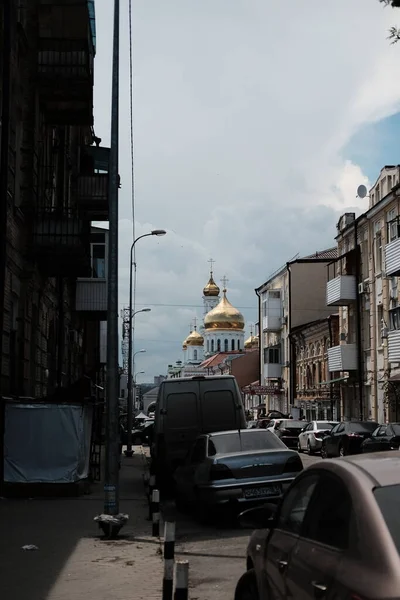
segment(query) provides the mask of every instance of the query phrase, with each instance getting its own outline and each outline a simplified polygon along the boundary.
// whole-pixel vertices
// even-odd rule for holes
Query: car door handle
[[[313,580],[312,585],[314,589],[314,594],[316,598],[320,598],[324,596],[328,589],[328,588],[325,584],[314,581]]]
[[[279,571],[282,572],[287,568],[288,564],[288,562],[284,560],[278,560],[277,563]]]

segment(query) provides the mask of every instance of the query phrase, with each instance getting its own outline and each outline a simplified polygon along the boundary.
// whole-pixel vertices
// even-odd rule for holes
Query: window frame
[[[319,482],[321,478],[320,474],[313,471],[308,471],[308,472],[300,476],[293,485],[289,488],[284,497],[281,504],[274,523],[273,531],[278,531],[283,533],[300,537],[303,530],[308,508],[317,488]],[[304,514],[303,519],[297,532],[288,528],[284,527],[280,521],[282,514],[285,509],[285,507],[294,491],[298,494],[297,490],[303,485],[309,480],[314,480],[314,486],[309,498],[307,505],[304,510]],[[305,498],[303,493],[296,500]],[[292,511],[295,506],[293,503],[289,510]],[[308,484],[312,486],[312,481]]]

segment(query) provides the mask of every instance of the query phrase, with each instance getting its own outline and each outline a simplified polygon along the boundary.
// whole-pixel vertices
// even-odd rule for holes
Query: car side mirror
[[[263,504],[264,505],[248,509],[238,515],[238,523],[242,529],[262,529],[269,528],[273,525],[277,511],[277,505],[270,503]]]

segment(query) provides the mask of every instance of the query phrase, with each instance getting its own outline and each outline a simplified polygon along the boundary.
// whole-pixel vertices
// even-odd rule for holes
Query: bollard
[[[160,529],[160,496],[159,491],[155,489],[152,493],[152,501],[151,505],[152,519],[152,537],[159,537]]]
[[[165,522],[164,531],[164,571],[162,595],[162,600],[173,600],[173,583],[174,567],[175,545],[175,523],[169,522]]]
[[[189,561],[177,561],[176,564],[176,582],[175,589],[174,600],[188,600],[189,569]]]
[[[151,474],[149,481],[148,495],[149,507],[149,519],[151,522],[152,518],[152,497],[153,491],[155,488],[155,476]]]

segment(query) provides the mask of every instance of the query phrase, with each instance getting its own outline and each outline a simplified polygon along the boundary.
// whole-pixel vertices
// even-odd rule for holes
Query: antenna
[[[365,185],[362,184],[358,186],[357,191],[357,197],[364,199],[367,195],[368,190],[367,189]]]

